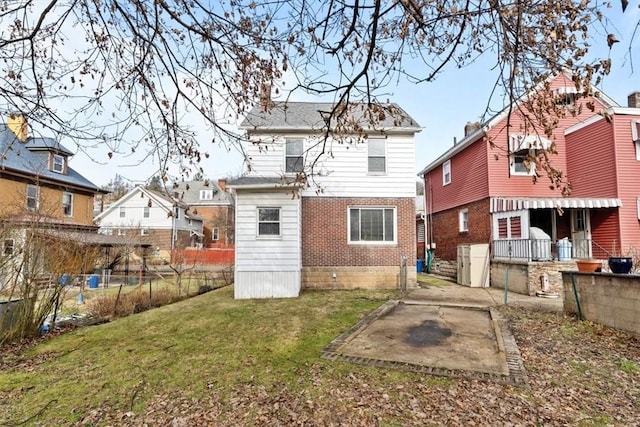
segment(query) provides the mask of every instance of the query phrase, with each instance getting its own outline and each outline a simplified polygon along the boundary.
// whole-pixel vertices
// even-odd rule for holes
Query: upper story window
[[[640,161],[640,121],[633,121],[631,122],[632,130],[632,139],[635,145],[636,155],[636,159]]]
[[[57,154],[53,154],[52,157],[52,170],[55,172],[63,174],[65,173],[65,157]]]
[[[26,206],[28,210],[32,211],[36,211],[39,207],[39,187],[34,185],[27,185],[26,194]]]
[[[119,210],[119,217],[121,218],[125,218],[126,216],[126,208],[124,207],[120,207]]]
[[[292,139],[287,138],[285,144],[285,172],[291,173],[302,172],[304,168],[303,152],[304,148],[304,143],[303,139],[298,138]]]
[[[577,92],[576,87],[573,86],[569,87],[561,87],[554,90],[553,93],[554,100],[556,107],[563,108],[567,108],[574,107],[577,99]]]
[[[143,217],[145,218],[149,218],[150,216],[150,210],[149,206],[145,206],[143,209]]]
[[[443,181],[443,185],[447,185],[451,183],[451,162],[452,161],[448,160],[447,161],[443,163],[442,168]]]
[[[10,256],[14,254],[15,247],[15,243],[14,239],[4,239],[3,246],[3,255],[6,256]]]
[[[204,190],[200,190],[200,200],[212,200],[214,195],[214,193],[213,189],[206,189]]]
[[[180,216],[181,210],[179,206],[174,206],[174,210],[173,213],[175,220],[180,220],[181,218],[181,214]]]
[[[213,228],[212,231],[212,241],[218,241],[219,239],[219,229],[217,228]]]
[[[462,232],[468,232],[469,228],[468,227],[468,209],[461,209],[459,212],[459,231]]]
[[[511,154],[509,158],[510,166],[510,173],[513,175],[535,175],[536,158],[542,151],[551,149],[553,144],[552,141],[537,134],[532,135],[522,134],[511,134],[509,137],[509,150]]]
[[[62,202],[63,212],[64,216],[69,217],[73,216],[73,195],[72,193],[64,192],[62,196]]]
[[[535,161],[533,161],[537,154],[536,150],[530,149],[532,150],[525,149],[512,153],[510,157],[510,170],[512,175],[527,175],[527,176],[535,174]]]
[[[396,211],[395,207],[351,207],[349,210],[349,243],[396,243]]]
[[[371,174],[382,174],[386,172],[386,139],[382,138],[370,137],[368,140],[368,172]]]
[[[258,208],[258,236],[275,237],[280,236],[281,229],[280,224],[280,208],[274,207],[266,207],[264,208]]]

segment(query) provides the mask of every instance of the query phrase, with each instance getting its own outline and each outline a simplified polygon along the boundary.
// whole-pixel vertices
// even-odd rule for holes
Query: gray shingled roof
[[[53,143],[51,138],[31,138],[24,142],[19,141],[14,134],[6,125],[0,123],[0,170],[10,171],[29,174],[44,179],[60,183],[88,189],[97,192],[103,192],[100,188],[85,178],[68,165],[67,168],[67,174],[56,173],[48,168],[48,156],[43,153],[44,150],[50,149],[63,155],[70,155],[70,151],[65,148],[57,142]]]
[[[266,113],[260,105],[255,106],[240,125],[241,129],[250,130],[321,130],[326,126],[321,115],[328,114],[332,111],[334,104],[319,102],[275,102],[272,108]],[[383,104],[386,111],[385,117],[372,127],[364,118],[363,111],[365,104],[354,104],[351,113],[364,129],[393,130],[411,130],[415,132],[422,128],[403,110],[396,104]]]

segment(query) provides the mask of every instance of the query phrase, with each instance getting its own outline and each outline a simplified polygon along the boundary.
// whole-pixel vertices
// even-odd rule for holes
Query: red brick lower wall
[[[491,218],[489,210],[490,206],[489,199],[484,199],[479,201],[457,207],[457,208],[435,213],[432,215],[433,227],[433,238],[436,244],[435,257],[442,260],[457,260],[457,245],[467,243],[490,243],[491,239]],[[460,209],[468,209],[468,232],[459,232],[459,215]]]
[[[407,287],[415,287],[415,259],[416,247],[415,224],[415,207],[413,198],[344,198],[304,197],[302,201],[302,246],[303,288],[398,288],[400,279],[399,268],[401,257],[406,257],[408,266]],[[348,208],[352,206],[395,206],[397,215],[397,245],[370,245],[348,244]]]
[[[302,263],[303,267],[336,266],[379,266],[398,265],[401,256],[408,257],[410,264],[415,265],[414,255],[416,246],[414,202],[413,198],[381,198],[377,199],[306,197],[302,199]],[[349,206],[395,206],[397,210],[397,245],[372,245],[348,244],[348,210]]]

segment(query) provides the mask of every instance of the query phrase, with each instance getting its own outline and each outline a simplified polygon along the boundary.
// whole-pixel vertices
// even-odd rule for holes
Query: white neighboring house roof
[[[423,176],[468,147],[472,143],[485,136],[489,130],[499,123],[509,115],[513,108],[520,105],[526,101],[530,95],[539,91],[544,83],[542,82],[525,94],[504,108],[497,114],[481,125],[479,129],[467,136],[444,153],[418,173],[418,176]],[[608,96],[594,87],[596,93],[598,97],[603,103],[612,107],[619,108],[618,103]],[[552,75],[546,81],[552,80],[558,76]],[[572,78],[569,74],[565,72],[565,76]]]
[[[113,203],[106,209],[95,217],[94,221],[99,223],[102,219],[110,214],[130,200],[135,196],[138,197],[142,196],[147,197],[168,214],[173,212],[173,206],[177,204],[184,208],[186,208],[185,204],[180,203],[161,193],[156,191],[147,189],[141,186],[136,186],[122,197]],[[185,216],[190,219],[202,222],[203,218],[197,215],[185,211]]]

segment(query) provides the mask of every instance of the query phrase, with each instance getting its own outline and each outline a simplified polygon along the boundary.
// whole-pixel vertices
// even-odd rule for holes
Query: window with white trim
[[[174,209],[173,213],[175,220],[180,220],[181,218],[181,210],[179,206],[175,206]]]
[[[349,207],[349,243],[396,243],[396,207],[370,207]]]
[[[52,170],[57,173],[64,173],[65,159],[63,156],[57,154],[53,154],[52,159]]]
[[[288,173],[294,173],[301,172],[304,170],[303,149],[304,151],[304,140],[300,138],[291,139],[287,138],[285,142],[285,171]]]
[[[219,229],[217,228],[213,228],[212,231],[212,241],[218,241],[219,239]]]
[[[281,226],[280,222],[281,216],[279,207],[258,207],[258,226],[257,224],[258,231],[258,236],[263,237],[276,237],[280,236],[281,230]]]
[[[367,142],[368,148],[368,170],[369,174],[382,174],[386,173],[386,138],[382,137],[369,137]]]
[[[121,218],[125,218],[126,216],[126,208],[124,207],[120,207],[119,210],[119,217]]]
[[[26,206],[28,210],[32,211],[36,211],[39,207],[39,187],[34,185],[27,185],[26,192]]]
[[[204,190],[200,190],[200,200],[212,200],[214,195],[214,193],[213,189],[206,189]]]
[[[635,147],[636,155],[636,160],[640,161],[640,121],[633,121],[631,122],[632,130],[632,139],[634,143]]]
[[[143,217],[145,218],[149,218],[150,216],[150,208],[149,206],[145,206],[143,209]]]
[[[468,232],[468,209],[461,209],[459,212],[459,231],[462,232]]]
[[[63,213],[65,217],[72,217],[73,215],[73,193],[63,192],[62,197],[62,201]]]
[[[553,91],[554,100],[556,107],[561,108],[567,108],[574,107],[578,97],[577,90],[574,85],[569,87],[562,87],[558,88]]]
[[[149,234],[149,229],[147,228],[141,228],[140,233],[141,236],[148,236]]]
[[[126,236],[126,230],[124,229],[118,229],[118,231],[117,235],[120,236]]]
[[[451,162],[452,161],[448,160],[447,161],[443,163],[442,168],[443,181],[443,185],[447,185],[451,183]]]
[[[537,151],[533,149],[525,149],[517,151],[511,154],[510,159],[510,169],[511,175],[516,175],[531,176],[535,174],[536,169],[536,165],[534,160],[537,155]]]
[[[4,256],[10,256],[14,254],[15,247],[15,243],[14,239],[4,239],[3,246],[3,252],[2,252]]]

